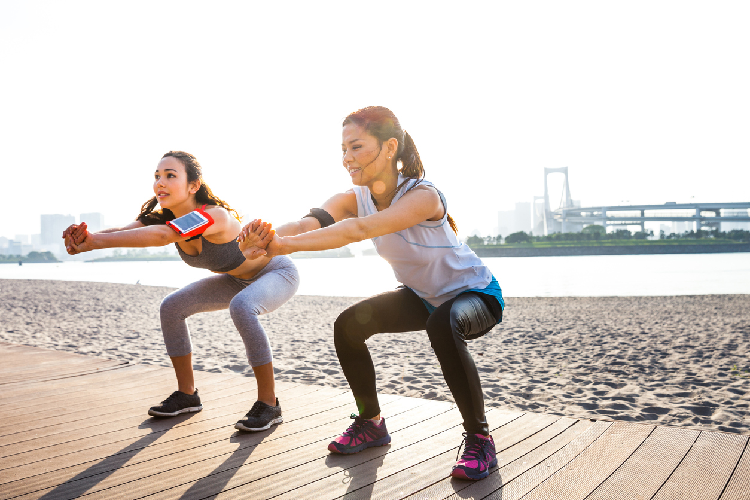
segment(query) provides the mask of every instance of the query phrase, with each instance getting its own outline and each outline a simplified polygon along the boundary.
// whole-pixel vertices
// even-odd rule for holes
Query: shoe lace
[[[265,405],[260,401],[256,401],[249,411],[246,415],[246,417],[253,417],[260,416],[263,410]]]
[[[459,446],[457,452],[456,460],[458,460],[461,448],[461,446],[465,444],[464,454],[461,457],[466,460],[475,459],[479,461],[486,459],[486,453],[482,441],[473,434],[463,433],[464,438],[462,442]]]
[[[179,391],[175,391],[160,403],[163,405],[164,405],[172,401],[173,400],[177,399],[180,395]]]
[[[361,433],[362,428],[367,424],[367,420],[362,418],[356,414],[352,413],[349,417],[355,421],[349,426],[349,428],[342,434],[346,436],[354,437]]]

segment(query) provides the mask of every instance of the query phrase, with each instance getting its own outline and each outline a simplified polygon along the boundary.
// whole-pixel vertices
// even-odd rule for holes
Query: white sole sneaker
[[[269,421],[268,424],[262,427],[252,428],[244,426],[240,421],[235,424],[236,429],[249,432],[256,432],[266,430],[270,428],[273,425],[279,424],[283,422],[283,417],[279,416]]]
[[[201,406],[184,408],[175,412],[169,413],[161,412],[151,409],[148,410],[148,414],[152,416],[165,417],[173,417],[183,413],[194,412],[198,412],[203,409],[202,404]]]

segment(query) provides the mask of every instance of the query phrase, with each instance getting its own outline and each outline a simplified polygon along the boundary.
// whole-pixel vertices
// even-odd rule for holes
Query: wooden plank
[[[311,428],[309,432],[299,436],[295,435],[293,440],[265,440],[283,426],[275,427],[262,433],[234,433],[228,441],[232,448],[219,455],[211,450],[185,457],[172,454],[168,459],[173,461],[163,460],[165,469],[154,476],[150,468],[134,468],[127,484],[128,491],[135,497],[150,495],[154,498],[200,498],[222,490],[226,483],[234,480],[243,473],[255,478],[272,477],[275,471],[286,471],[304,462],[305,452],[315,458],[328,452],[326,447],[331,436],[351,421],[343,413],[339,420],[314,427],[320,423],[315,417],[302,418],[300,424]],[[410,398],[397,398],[393,404],[406,414],[420,414],[423,407],[430,407],[432,403]],[[112,493],[108,490],[99,490],[86,496],[91,499],[108,499]],[[108,480],[96,488],[110,486]],[[318,403],[323,407],[328,403],[324,400]],[[254,491],[250,497],[258,498]]]
[[[665,500],[669,499],[684,500],[688,498],[692,500],[717,500],[722,492],[737,464],[748,440],[748,436],[715,432],[701,432],[694,444],[681,463],[653,498],[653,500]]]
[[[520,488],[516,488],[516,492],[521,491],[522,496],[552,474],[551,464],[556,464],[549,459],[557,453],[566,456],[577,453],[604,432],[604,428],[596,432],[590,431],[596,424],[587,420],[579,421],[561,432],[528,453],[508,462],[500,468],[495,470],[486,478],[480,481],[461,481],[455,480],[446,485],[451,488],[442,487],[442,491],[434,491],[441,494],[431,497],[436,498],[464,499],[471,498],[476,499],[488,497],[493,498],[505,498],[505,490],[500,490],[520,476]],[[425,499],[432,498],[425,495],[430,493],[431,487],[413,497]],[[531,471],[547,459],[547,467],[536,468],[536,473],[530,473],[523,477],[527,471]]]
[[[103,393],[112,397],[105,397],[101,394],[93,391],[84,398],[73,398],[66,400],[63,395],[58,396],[63,399],[50,401],[44,410],[31,411],[27,408],[20,410],[9,405],[8,410],[22,414],[7,418],[0,428],[0,438],[23,431],[45,428],[49,429],[78,421],[84,421],[90,424],[96,421],[91,416],[98,418],[109,415],[118,417],[129,411],[137,412],[141,414],[167,397],[176,388],[174,374],[164,372],[163,377],[150,379],[150,384],[143,384],[143,380],[130,381],[131,385],[145,385],[145,387],[130,389],[113,393],[109,390]],[[204,379],[200,393],[202,398],[209,391],[213,391],[215,397],[217,390],[222,392],[230,388],[242,387],[249,391],[255,384],[254,379],[237,377],[217,376],[218,374],[213,375]],[[50,408],[54,408],[54,412],[50,412]]]
[[[28,448],[39,446],[42,442],[46,443],[53,436],[67,434],[84,429],[96,432],[110,430],[114,427],[129,426],[128,422],[136,419],[139,423],[143,420],[149,407],[159,403],[158,397],[151,403],[145,404],[139,401],[122,403],[118,406],[120,410],[113,415],[95,413],[86,418],[68,422],[63,418],[61,423],[54,423],[46,426],[33,422],[27,427],[21,427],[17,432],[0,437],[0,454],[6,456],[5,447],[30,442],[28,445],[23,445]],[[209,402],[224,398],[230,397],[234,394],[247,393],[255,389],[244,381],[235,377],[219,374],[212,374],[211,380],[203,386],[211,389],[201,394],[202,403]],[[167,396],[171,391],[165,392],[162,398]]]
[[[527,495],[524,500],[540,500],[554,498],[561,500],[581,500],[591,493],[600,484],[608,477],[638,448],[654,429],[653,425],[634,424],[622,422],[616,422],[587,449]]]
[[[92,362],[88,362],[72,359],[65,362],[55,363],[44,363],[40,366],[29,368],[17,368],[11,372],[2,374],[0,381],[0,385],[26,384],[59,379],[97,371],[107,369],[111,369],[126,364],[126,362],[105,360]],[[39,368],[45,368],[41,371]]]
[[[148,399],[162,399],[176,388],[176,380],[174,374],[164,369],[157,372],[148,372],[149,377],[144,377],[136,372],[131,372],[130,377],[136,376],[138,378],[125,378],[111,385],[93,385],[88,388],[69,392],[64,390],[57,390],[53,395],[41,396],[36,401],[28,400],[20,402],[12,401],[4,402],[4,408],[13,415],[3,421],[0,427],[0,434],[8,427],[30,422],[51,416],[50,408],[54,408],[54,416],[59,417],[88,409],[92,413],[98,413],[98,408],[104,408],[108,407],[117,408],[118,403]]]
[[[55,440],[43,439],[35,448],[30,448],[28,442],[15,447],[2,448],[4,452],[12,451],[0,459],[0,470],[20,465],[63,456],[74,451],[100,447],[106,443],[113,443],[140,439],[151,433],[173,432],[182,427],[195,425],[194,429],[214,425],[218,418],[223,417],[225,413],[231,413],[235,423],[238,416],[243,415],[255,400],[255,393],[251,391],[242,395],[222,398],[215,401],[210,398],[205,399],[210,403],[204,411],[166,419],[156,419],[146,415],[134,418],[121,426],[113,429],[100,429],[95,432],[91,429],[78,430],[62,435],[56,435]],[[341,393],[345,391],[319,387],[297,384],[289,390],[289,398],[310,393],[320,394]]]
[[[451,482],[449,475],[456,460],[457,449],[452,449],[421,462],[417,462],[391,475],[378,480],[357,490],[349,490],[343,498],[348,499],[393,498],[402,498],[429,487],[435,492],[435,484],[441,482]],[[517,453],[525,453],[520,445],[528,442],[548,428],[554,427],[554,423],[562,420],[560,416],[528,413],[500,427],[492,429],[491,433],[496,444],[498,462],[506,461],[513,457],[517,457]],[[566,426],[571,426],[574,420],[569,420]],[[392,456],[385,459],[391,460]]]
[[[446,477],[408,496],[410,500],[425,500],[442,499],[447,497],[464,499],[471,498],[481,499],[498,489],[511,478],[530,468],[567,444],[580,433],[580,426],[577,434],[571,430],[579,421],[569,418],[559,418],[555,422],[536,433],[508,447],[501,447],[504,441],[497,440],[496,448],[499,468],[492,469],[488,477],[480,481],[461,481]],[[448,453],[446,457],[446,461],[442,463],[443,469],[448,461],[452,464],[456,458],[456,453]],[[523,463],[523,468],[515,467],[518,463]],[[493,431],[493,435],[501,436],[498,431]],[[429,467],[427,462],[424,467]]]
[[[586,500],[619,500],[623,498],[642,499],[651,499],[677,467],[690,449],[700,433],[695,430],[670,427],[657,427],[638,449],[633,453],[623,465],[619,468],[590,495]]]
[[[598,421],[596,422],[588,422],[592,425],[577,429],[580,423],[570,430],[574,433],[579,432],[576,436],[561,448],[539,462],[537,455],[512,462],[498,471],[502,486],[485,497],[487,498],[509,500],[518,500],[550,477],[581,454],[611,426],[611,422]],[[472,486],[450,497],[451,499],[462,498],[466,494],[472,494]],[[508,473],[508,468],[513,477],[511,481],[506,482],[502,479],[504,474]],[[534,466],[520,473],[515,471],[522,469],[536,461]],[[487,480],[482,480],[477,486]]]
[[[131,491],[128,483],[146,476],[162,478],[161,473],[187,463],[200,462],[217,455],[231,456],[235,459],[246,452],[251,452],[260,443],[266,443],[307,430],[310,419],[314,419],[320,398],[308,392],[305,396],[304,392],[291,399],[285,413],[286,422],[268,431],[259,433],[238,433],[231,427],[237,419],[236,415],[227,415],[222,420],[223,425],[209,431],[186,436],[164,435],[158,442],[152,434],[130,445],[125,449],[96,461],[42,475],[4,485],[9,491],[25,493],[21,498],[37,498],[46,495],[56,498],[74,498],[85,492],[89,496],[96,497],[98,491],[106,499],[118,491]],[[354,405],[350,394],[342,393],[328,400],[337,405]],[[278,443],[275,447],[286,449],[287,443]],[[341,415],[346,414],[340,406],[334,409]]]
[[[723,493],[720,498],[722,500],[747,500],[750,496],[750,446],[746,443],[744,452],[735,469]]]
[[[58,395],[62,393],[68,394],[72,397],[79,397],[93,388],[118,387],[127,387],[132,385],[132,381],[127,375],[139,377],[146,380],[155,374],[163,376],[165,368],[153,365],[130,364],[117,367],[116,369],[100,371],[88,374],[84,377],[71,377],[50,382],[45,382],[13,387],[4,387],[0,398],[5,402],[14,403],[18,408],[43,404],[40,400]]]

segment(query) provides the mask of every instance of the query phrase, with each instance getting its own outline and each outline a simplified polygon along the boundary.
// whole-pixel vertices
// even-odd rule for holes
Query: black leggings
[[[501,308],[490,308],[484,300],[497,300],[474,292],[466,292],[442,304],[430,315],[421,299],[409,288],[400,288],[364,300],[350,307],[339,315],[334,325],[334,339],[337,354],[344,373],[355,397],[361,417],[372,418],[380,413],[376,390],[376,377],[373,363],[365,341],[376,333],[397,333],[426,330],[441,367],[445,379],[464,420],[463,424],[467,433],[489,434],[489,428],[485,417],[482,391],[479,376],[465,339],[475,337],[491,330],[502,315]]]

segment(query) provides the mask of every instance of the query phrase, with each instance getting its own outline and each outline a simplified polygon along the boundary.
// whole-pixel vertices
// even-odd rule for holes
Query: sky
[[[350,184],[341,162],[341,122],[349,112],[371,104],[390,107],[413,138],[431,180],[444,194],[461,234],[493,234],[499,212],[543,194],[544,167],[568,167],[571,196],[586,206],[638,203],[750,201],[750,63],[750,3],[742,1],[702,2],[683,1],[449,2],[436,1],[316,2],[65,1],[60,2],[0,0],[0,148],[6,201],[0,236],[40,233],[40,214],[102,212],[108,226],[131,222],[152,192],[153,171],[162,154],[175,148],[193,153],[202,162],[206,184],[248,219],[259,217],[278,225],[301,216]],[[560,199],[562,175],[549,176],[553,207]]]

